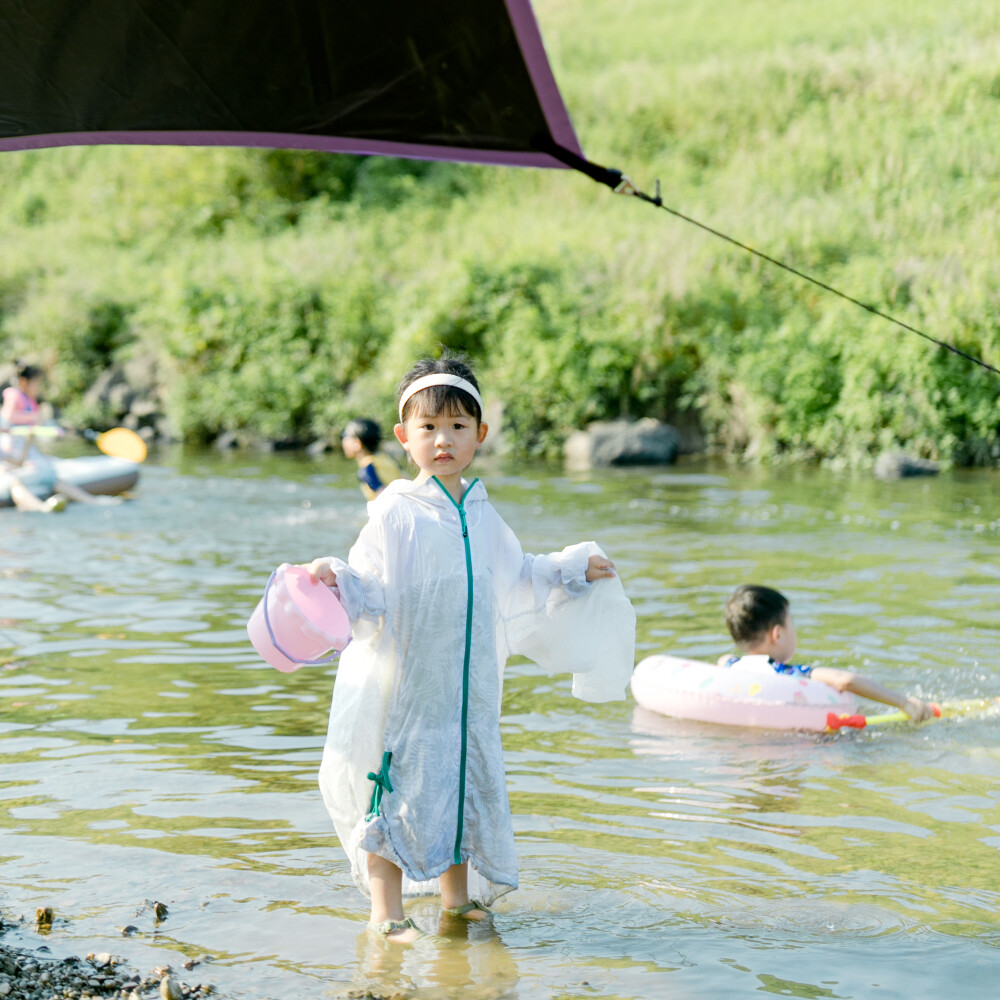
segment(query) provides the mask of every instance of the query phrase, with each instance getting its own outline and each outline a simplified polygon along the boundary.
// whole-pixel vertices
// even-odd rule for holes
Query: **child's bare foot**
[[[455,907],[442,907],[444,913],[454,916],[473,921],[481,921],[486,919],[491,915],[491,911],[483,904],[475,900],[471,900]]]

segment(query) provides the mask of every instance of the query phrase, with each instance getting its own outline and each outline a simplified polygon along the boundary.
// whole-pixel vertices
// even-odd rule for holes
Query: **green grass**
[[[696,412],[714,445],[756,460],[810,457],[861,465],[894,444],[947,462],[996,464],[1000,379],[650,206],[617,196],[571,172],[519,170],[241,150],[98,148],[49,150],[0,156],[0,350],[45,361],[56,400],[81,417],[81,392],[106,365],[148,356],[155,362],[162,402],[178,432],[198,440],[228,429],[277,436],[331,433],[360,410],[391,422],[391,388],[415,355],[446,345],[472,354],[490,394],[504,400],[510,436],[527,453],[554,453],[567,432],[593,418]],[[1000,107],[1000,7],[980,0],[819,4],[803,0],[722,0],[708,7],[670,0],[537,0],[536,9],[559,83],[585,150],[596,161],[622,169],[647,191],[659,177],[665,203],[1000,367],[998,260],[1000,167],[995,125]]]

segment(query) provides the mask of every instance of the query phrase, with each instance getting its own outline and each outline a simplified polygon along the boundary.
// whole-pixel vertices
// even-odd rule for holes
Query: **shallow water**
[[[938,996],[952,986],[972,996],[991,996],[1000,962],[1000,718],[990,715],[821,736],[733,729],[653,717],[629,701],[594,706],[572,700],[569,677],[548,677],[523,660],[508,666],[503,734],[523,887],[500,900],[492,927],[447,928],[448,946],[387,950],[366,938],[366,903],[353,885],[319,797],[315,779],[335,669],[320,667],[282,676],[255,657],[243,627],[274,564],[348,549],[366,515],[349,466],[337,459],[166,454],[150,459],[134,502],[112,509],[74,507],[58,517],[0,512],[0,909],[7,918],[52,905],[57,923],[45,937],[23,926],[14,941],[59,955],[111,950],[140,967],[213,956],[182,976],[236,998],[337,997],[358,989],[409,996],[475,998],[781,996],[854,998]],[[1000,695],[1000,472],[968,472],[890,483],[811,469],[744,470],[698,462],[670,468],[566,477],[559,469],[480,467],[492,499],[530,551],[595,537],[614,558],[639,615],[639,656],[662,650],[709,659],[728,648],[720,609],[736,582],[770,582],[792,597],[804,661],[858,669],[893,687],[938,700]],[[422,900],[410,912],[428,930],[439,924],[434,901]],[[168,918],[158,923],[147,901],[166,902]]]

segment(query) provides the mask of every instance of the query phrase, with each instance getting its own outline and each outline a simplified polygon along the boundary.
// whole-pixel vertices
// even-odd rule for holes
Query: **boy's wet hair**
[[[376,422],[368,418],[358,418],[352,420],[346,425],[342,434],[342,438],[353,437],[357,438],[365,449],[370,452],[375,452],[380,445],[382,437],[380,429]]]
[[[460,388],[452,386],[431,386],[416,393],[408,399],[403,409],[402,417],[404,421],[415,412],[430,415],[445,413],[452,415],[465,414],[473,418],[477,424],[481,424],[483,416],[480,406],[473,397]],[[477,391],[481,391],[476,377],[464,359],[456,356],[443,356],[439,359],[423,359],[417,362],[398,384],[396,396],[397,402],[409,385],[418,379],[432,374],[446,374],[459,376],[473,385]]]
[[[726,607],[726,622],[731,635],[738,646],[744,648],[762,637],[775,625],[785,626],[789,608],[789,601],[780,592],[768,587],[749,584],[738,587],[731,597]]]

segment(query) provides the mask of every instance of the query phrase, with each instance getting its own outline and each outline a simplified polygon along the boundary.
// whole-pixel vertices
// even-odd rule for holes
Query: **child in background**
[[[9,386],[3,390],[0,408],[0,479],[14,506],[23,511],[50,512],[62,510],[68,505],[66,496],[56,492],[57,480],[54,468],[48,460],[32,446],[32,435],[30,429],[39,423],[40,409],[37,397],[41,389],[42,371],[31,364],[18,364],[16,374],[17,384]],[[14,427],[29,429],[27,434],[15,434],[11,432]]]
[[[17,385],[4,389],[0,409],[0,470],[3,474],[4,482],[16,507],[21,510],[44,512],[62,511],[70,500],[86,504],[116,504],[122,502],[120,497],[96,496],[73,484],[58,478],[56,469],[49,457],[33,446],[30,429],[40,423],[40,409],[37,399],[42,380],[42,371],[35,366],[24,364],[17,368]],[[17,427],[29,428],[28,434],[12,434],[11,429]]]
[[[369,507],[369,519],[347,559],[320,558],[307,565],[312,577],[334,588],[352,623],[353,640],[340,657],[320,778],[324,798],[358,886],[371,897],[370,929],[389,942],[407,943],[424,934],[403,914],[403,893],[440,893],[443,911],[453,917],[481,921],[493,899],[518,886],[517,862],[500,737],[502,673],[508,655],[520,652],[552,672],[576,671],[573,694],[594,702],[622,698],[633,665],[635,617],[610,560],[590,541],[544,556],[525,555],[513,533],[491,506],[481,481],[462,479],[487,433],[478,385],[471,369],[455,358],[419,362],[400,382],[397,438],[420,471],[413,481],[392,481]]]
[[[31,434],[17,437],[9,433],[10,428],[18,426],[32,427],[38,424],[40,416],[37,398],[41,387],[42,372],[35,365],[19,364],[16,371],[16,384],[4,388],[0,408],[0,449],[5,460],[18,465],[26,460],[31,443]]]
[[[381,439],[381,432],[374,420],[360,417],[349,422],[342,433],[342,449],[347,458],[356,460],[358,466],[357,475],[363,493],[369,501],[374,499],[389,482],[403,477],[403,472],[392,458],[379,450]]]
[[[30,364],[18,364],[16,371],[17,384],[6,387],[0,395],[2,402],[0,409],[0,419],[7,425],[37,423],[40,408],[36,398],[41,389],[42,373],[38,367]]]
[[[788,600],[778,591],[760,585],[741,585],[734,593],[726,606],[726,620],[729,631],[741,652],[740,657],[724,656],[718,660],[721,666],[734,666],[740,663],[752,664],[766,659],[776,672],[803,676],[828,685],[841,692],[846,691],[899,708],[914,721],[923,721],[933,715],[932,705],[918,699],[902,696],[877,683],[843,669],[801,666],[788,663],[796,650],[797,635]]]

